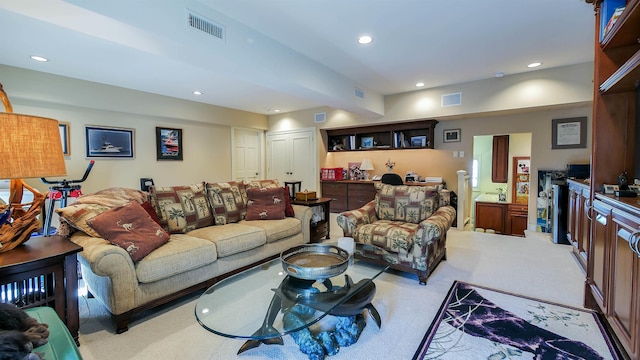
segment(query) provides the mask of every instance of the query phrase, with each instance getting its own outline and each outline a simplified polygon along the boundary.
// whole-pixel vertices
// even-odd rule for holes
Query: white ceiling
[[[1,0],[0,7],[0,64],[23,68],[264,114],[273,114],[276,108],[285,112],[324,106],[352,111],[365,116],[378,116],[384,113],[382,96],[416,90],[415,83],[422,80],[427,88],[489,78],[499,71],[507,75],[531,71],[525,66],[532,61],[541,61],[543,69],[593,61],[594,7],[583,0],[193,0]],[[225,39],[221,40],[187,26],[187,12],[194,13],[224,27]],[[357,36],[367,33],[373,36],[374,42],[366,46],[356,44]],[[29,59],[32,54],[47,57],[50,61],[42,64]],[[364,91],[364,99],[353,95],[356,88]],[[203,95],[193,96],[193,90],[203,91]]]

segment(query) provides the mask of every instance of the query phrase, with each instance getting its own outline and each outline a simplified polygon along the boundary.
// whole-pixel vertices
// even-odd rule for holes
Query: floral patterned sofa
[[[456,210],[450,205],[450,191],[445,189],[443,185],[431,186],[392,185],[377,183],[375,199],[358,209],[340,213],[337,218],[338,225],[343,229],[344,236],[353,237],[356,242],[371,244],[384,248],[392,255],[392,268],[403,271],[417,273],[420,284],[425,285],[428,277],[441,260],[446,259],[446,235],[456,216]]]

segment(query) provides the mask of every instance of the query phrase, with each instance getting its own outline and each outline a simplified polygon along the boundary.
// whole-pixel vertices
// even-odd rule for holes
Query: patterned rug
[[[596,313],[586,310],[569,307],[456,281],[452,286],[439,311],[415,354],[414,359],[558,359],[619,359],[617,354]]]

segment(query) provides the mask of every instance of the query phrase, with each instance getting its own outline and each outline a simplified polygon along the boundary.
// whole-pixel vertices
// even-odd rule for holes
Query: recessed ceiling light
[[[202,95],[202,92],[198,91],[193,91],[193,94],[196,95]]]
[[[279,109],[274,109],[274,112],[278,113],[282,110]]]
[[[425,86],[424,82],[417,82],[416,85],[416,87],[421,87]]]
[[[543,64],[540,62],[532,62],[534,63],[531,63],[526,67],[533,68],[537,67]]]
[[[33,55],[29,57],[31,58],[31,59],[36,61],[43,62],[47,62],[48,60],[49,59],[39,56]]]
[[[363,35],[358,38],[358,43],[361,44],[368,44],[372,42],[372,37],[368,35]]]
[[[504,76],[505,75],[504,72],[496,72],[495,75],[496,78],[500,78]]]

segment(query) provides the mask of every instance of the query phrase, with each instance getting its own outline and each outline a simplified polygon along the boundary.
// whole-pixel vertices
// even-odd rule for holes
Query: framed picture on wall
[[[443,142],[460,142],[461,140],[461,129],[445,129],[443,132]]]
[[[85,126],[86,146],[86,157],[113,158],[126,158],[130,159],[134,158],[134,129],[126,128],[105,127],[89,125]]]
[[[69,156],[70,154],[70,124],[66,122],[59,122],[59,129],[60,135],[63,154],[65,156]]]
[[[587,117],[575,117],[577,118],[552,119],[552,149],[562,149],[585,148],[587,147],[586,143],[587,131]]]
[[[530,157],[513,157],[513,179],[512,202],[519,204],[528,204],[530,185]]]
[[[157,160],[183,160],[183,147],[182,142],[183,136],[182,129],[167,128],[161,127],[156,127],[156,140]]]

